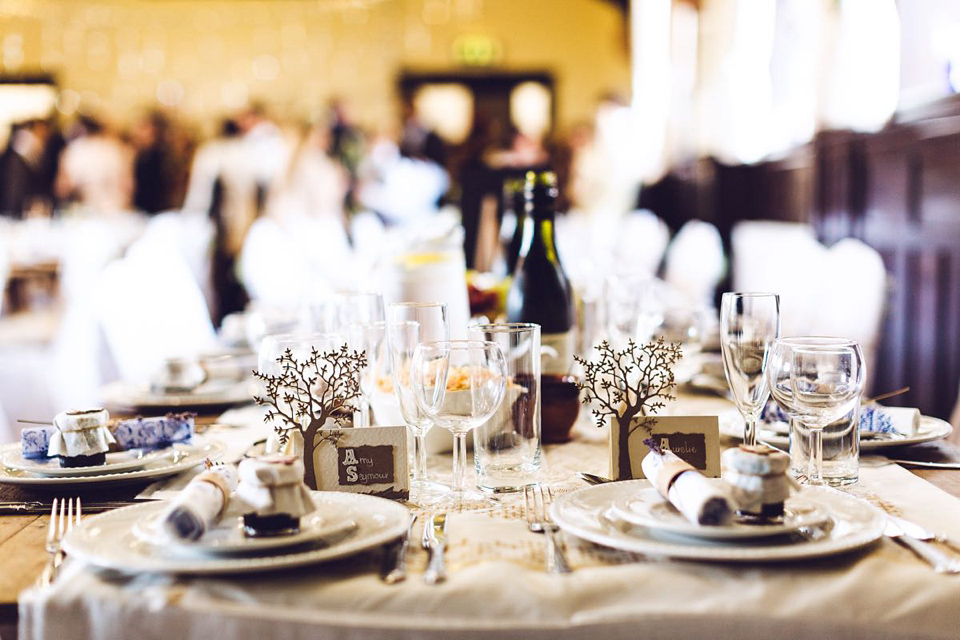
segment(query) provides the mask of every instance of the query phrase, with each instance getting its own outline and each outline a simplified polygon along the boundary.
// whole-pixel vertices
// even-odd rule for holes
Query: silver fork
[[[64,557],[61,545],[64,535],[72,529],[74,525],[80,523],[82,516],[82,508],[80,498],[66,500],[54,498],[51,509],[51,516],[45,545],[45,549],[50,556],[39,581],[42,586],[49,586],[56,577],[58,573]]]
[[[546,534],[547,546],[546,569],[548,573],[561,574],[572,572],[557,536],[559,528],[549,517],[549,505],[552,501],[552,491],[548,488],[544,489],[540,484],[524,487],[524,513],[528,528],[532,532]]]

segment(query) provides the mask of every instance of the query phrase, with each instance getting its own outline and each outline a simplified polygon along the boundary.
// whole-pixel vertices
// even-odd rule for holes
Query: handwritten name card
[[[720,477],[719,419],[716,415],[711,416],[666,416],[653,418],[652,438],[662,448],[670,450],[709,477]],[[641,462],[650,449],[643,441],[648,437],[646,430],[641,428],[632,428],[629,435],[627,451],[629,460],[623,460],[620,455],[619,424],[613,419],[610,432],[611,476],[618,480],[641,478],[645,477],[641,468]],[[645,418],[636,418],[630,427],[635,427],[637,422]]]
[[[317,435],[317,446],[314,452],[316,481],[319,490],[361,493],[400,500],[409,499],[409,481],[406,426],[392,427],[336,428],[321,429]]]

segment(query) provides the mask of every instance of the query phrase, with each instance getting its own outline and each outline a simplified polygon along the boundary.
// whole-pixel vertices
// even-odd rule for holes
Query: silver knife
[[[884,535],[903,545],[929,564],[939,573],[960,573],[960,560],[950,556],[934,546],[928,543],[906,534],[903,527],[893,519],[887,516]]]
[[[422,539],[422,547],[428,551],[429,557],[428,564],[424,576],[424,581],[428,584],[436,584],[442,582],[446,579],[446,571],[444,561],[444,555],[446,547],[446,537],[445,533],[446,519],[446,514],[433,514],[425,524]]]
[[[891,515],[887,516],[894,521],[903,529],[905,534],[919,540],[928,541],[935,541],[944,545],[950,549],[955,553],[960,554],[960,545],[954,542],[945,534],[933,531],[921,525],[911,521]]]
[[[389,584],[395,584],[401,582],[406,579],[407,574],[406,569],[406,558],[413,527],[418,518],[418,514],[414,513],[411,518],[407,530],[406,535],[401,540],[390,547],[386,553],[381,573],[383,581]]]

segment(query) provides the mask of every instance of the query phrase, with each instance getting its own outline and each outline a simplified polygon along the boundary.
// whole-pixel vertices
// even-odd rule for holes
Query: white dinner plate
[[[921,416],[919,427],[915,435],[911,436],[895,436],[880,438],[860,437],[860,449],[862,453],[885,449],[924,443],[946,438],[952,433],[953,429],[951,425],[945,421],[931,416]],[[731,410],[720,415],[720,434],[735,439],[741,440],[743,436],[744,423],[741,415],[735,410]],[[764,428],[764,423],[758,423],[757,439],[783,449],[787,449],[789,445],[789,434]]]
[[[227,406],[253,402],[250,381],[229,381],[216,379],[207,382],[188,393],[158,393],[150,390],[149,386],[120,382],[111,383],[103,387],[100,394],[104,405],[111,407],[142,409],[217,406]]]
[[[832,528],[818,539],[784,536],[744,540],[715,540],[666,534],[658,535],[656,531],[618,520],[608,514],[616,501],[650,488],[647,480],[634,480],[597,485],[557,497],[550,510],[552,518],[564,531],[591,542],[616,549],[648,555],[703,561],[754,563],[789,561],[827,556],[852,551],[872,543],[881,537],[886,519],[880,512],[862,500],[830,488],[804,487],[799,495],[827,512],[832,522]]]
[[[40,489],[47,488],[62,488],[66,486],[92,484],[116,484],[142,481],[176,474],[202,463],[205,459],[216,460],[224,454],[225,446],[220,442],[196,434],[191,445],[178,443],[157,453],[166,453],[156,457],[140,468],[128,471],[118,471],[106,470],[94,475],[72,476],[57,476],[41,475],[26,471],[0,466],[0,484],[23,485]],[[19,452],[21,445],[17,443],[0,446],[0,460],[4,459],[9,452]]]
[[[74,467],[61,467],[58,457],[39,459],[24,458],[19,447],[17,449],[5,451],[2,456],[2,465],[9,469],[27,472],[37,475],[66,477],[75,476],[102,475],[108,473],[114,473],[142,468],[152,461],[162,458],[170,459],[173,452],[168,449],[145,451],[139,449],[126,451],[107,453],[105,464],[101,465]]]
[[[739,520],[723,526],[703,526],[692,523],[671,504],[663,498],[653,486],[613,500],[610,512],[617,518],[638,527],[643,527],[659,532],[707,539],[726,540],[760,538],[793,533],[804,527],[821,525],[829,519],[829,515],[815,503],[799,495],[792,496],[786,501],[784,517],[780,521],[763,524],[755,524]]]
[[[314,544],[346,534],[356,528],[356,522],[342,513],[322,513],[316,511],[301,518],[299,532],[291,535],[252,538],[244,535],[241,515],[229,512],[199,539],[194,541],[180,540],[170,536],[162,530],[160,520],[164,509],[158,509],[137,521],[131,530],[137,538],[154,546],[190,554],[232,555],[257,553],[301,545]]]
[[[68,533],[63,542],[63,548],[67,554],[95,565],[125,572],[171,573],[176,574],[231,574],[257,572],[304,566],[345,557],[388,543],[404,534],[411,516],[407,508],[398,503],[372,496],[340,492],[313,492],[313,498],[319,512],[332,519],[345,519],[355,521],[356,527],[339,537],[330,538],[325,545],[291,547],[255,555],[212,555],[200,554],[188,556],[152,545],[138,538],[132,531],[136,523],[163,508],[163,503],[145,503],[114,510],[88,518]]]

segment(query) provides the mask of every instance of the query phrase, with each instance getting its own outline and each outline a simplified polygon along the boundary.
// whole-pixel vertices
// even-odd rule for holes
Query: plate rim
[[[94,475],[107,475],[97,471],[102,470],[110,470],[108,474],[121,472],[142,468],[163,458],[160,454],[165,449],[158,449],[143,452],[144,457],[130,459],[111,465],[88,466],[67,468],[55,467],[48,469],[36,469],[25,466],[12,466],[9,461],[10,457],[18,458],[23,461],[30,461],[30,458],[23,458],[22,451],[17,457],[17,449],[3,449],[0,459],[0,463],[5,468],[46,477],[84,477]],[[129,453],[130,449],[113,452],[107,451],[107,455],[114,454]]]
[[[822,524],[830,518],[829,514],[818,505],[809,503],[821,512],[821,516],[808,522],[790,525],[783,523],[778,525],[772,524],[766,527],[743,525],[734,529],[729,527],[697,527],[684,520],[686,526],[674,525],[668,523],[644,524],[644,522],[655,522],[655,518],[642,519],[624,503],[635,498],[641,493],[655,493],[659,498],[659,492],[651,486],[631,495],[625,495],[613,501],[610,508],[619,518],[632,525],[649,529],[655,529],[663,534],[678,535],[706,540],[724,541],[751,540],[792,533],[804,526]],[[661,503],[669,503],[660,496]]]
[[[568,503],[587,492],[602,494],[607,491],[627,490],[632,485],[650,486],[647,480],[632,480],[591,486],[559,496],[555,500],[550,509],[551,516],[561,529],[577,537],[602,546],[643,555],[704,562],[747,564],[764,564],[833,556],[863,548],[879,540],[883,536],[884,517],[876,508],[861,499],[830,488],[806,487],[807,491],[829,494],[856,505],[871,517],[861,529],[841,539],[829,537],[822,540],[775,546],[756,547],[729,545],[707,546],[695,544],[697,538],[671,535],[669,540],[639,537],[607,529],[598,520],[609,509],[609,504],[597,513],[597,524],[595,528],[581,526],[567,518],[563,511]],[[836,520],[837,514],[828,508],[829,515]],[[700,539],[702,543],[718,542]],[[694,544],[684,544],[685,540]]]
[[[146,467],[133,470],[94,475],[70,476],[44,476],[40,475],[18,476],[7,475],[9,470],[0,463],[0,484],[42,487],[65,486],[80,484],[118,483],[142,480],[152,478],[159,478],[181,472],[202,463],[204,458],[219,459],[227,452],[227,445],[221,441],[197,434],[192,437],[199,442],[195,444],[199,449],[210,448],[203,457],[191,463],[186,460],[159,467]],[[19,442],[0,446],[0,457],[8,449],[21,446]]]
[[[146,511],[163,507],[158,501],[134,505],[102,513],[87,519],[67,535],[62,542],[65,552],[80,560],[105,568],[127,573],[195,575],[214,575],[255,573],[306,566],[348,557],[385,544],[405,533],[411,517],[410,510],[402,504],[387,499],[363,494],[342,492],[311,492],[316,500],[331,499],[335,501],[355,501],[381,505],[383,510],[396,511],[396,521],[377,532],[371,532],[365,539],[358,536],[364,525],[357,521],[357,533],[346,537],[341,543],[328,546],[295,550],[289,553],[270,554],[253,556],[241,555],[202,555],[180,558],[145,558],[145,563],[137,567],[86,549],[80,541],[89,529],[107,524],[113,519],[130,515],[133,510]],[[363,509],[360,517],[391,516],[382,512],[376,514],[370,509]],[[113,534],[118,541],[125,535],[133,535],[131,530]]]

